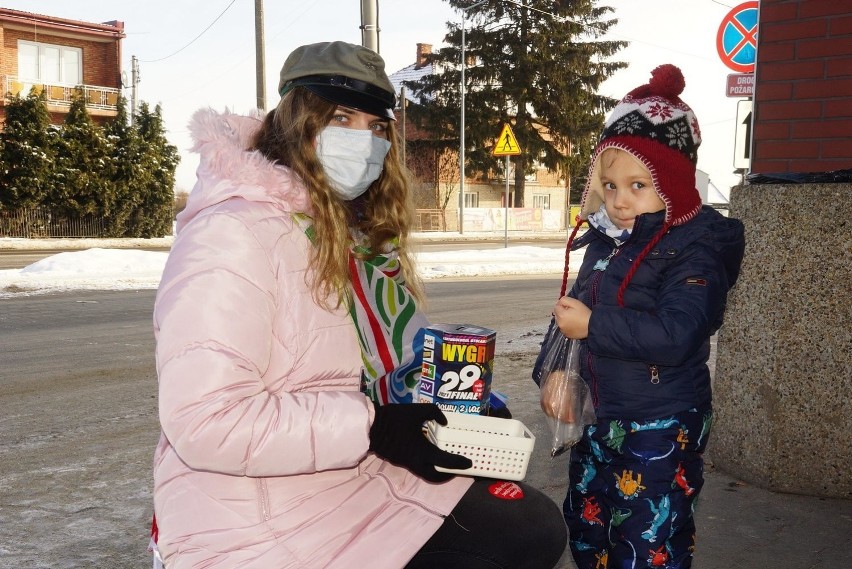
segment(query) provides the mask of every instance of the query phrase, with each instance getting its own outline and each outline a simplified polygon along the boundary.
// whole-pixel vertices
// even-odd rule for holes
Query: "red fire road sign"
[[[754,73],[758,28],[758,1],[748,1],[734,7],[723,19],[718,30],[716,43],[717,51],[723,63],[734,71],[742,73]]]
[[[739,98],[748,97],[753,97],[754,89],[754,74],[729,74],[727,77],[726,96]]]

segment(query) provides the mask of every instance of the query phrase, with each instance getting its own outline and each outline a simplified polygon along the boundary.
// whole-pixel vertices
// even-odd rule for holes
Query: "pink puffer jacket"
[[[160,547],[167,569],[206,567],[275,569],[284,568],[401,568],[436,530],[469,486],[471,480],[460,476],[444,484],[431,484],[368,453],[372,405],[359,391],[361,358],[353,324],[344,308],[328,313],[313,302],[306,281],[309,240],[290,219],[290,211],[310,211],[308,194],[287,168],[273,165],[258,153],[243,150],[260,123],[257,119],[203,110],[194,115],[191,128],[201,160],[196,185],[178,221],[178,232],[158,290],[154,314],[161,434],[154,461],[154,494]]]

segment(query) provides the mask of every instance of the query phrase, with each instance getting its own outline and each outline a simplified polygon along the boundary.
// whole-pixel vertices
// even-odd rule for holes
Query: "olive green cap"
[[[301,86],[331,102],[360,110],[378,116],[394,119],[393,111],[396,99],[394,89],[384,70],[384,61],[379,54],[365,47],[340,41],[304,45],[294,50],[287,58],[281,70],[278,91],[282,97],[294,87]]]

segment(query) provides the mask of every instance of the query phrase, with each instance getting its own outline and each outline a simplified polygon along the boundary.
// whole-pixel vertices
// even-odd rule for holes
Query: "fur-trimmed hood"
[[[309,196],[301,181],[287,167],[273,163],[259,152],[247,150],[254,135],[261,128],[262,120],[259,116],[240,116],[227,111],[220,113],[211,109],[202,109],[195,112],[189,124],[189,128],[193,141],[192,151],[200,154],[200,163],[197,172],[197,182],[189,196],[186,207],[177,217],[177,227],[178,231],[203,209],[231,198],[237,197],[251,201],[272,203],[286,212],[310,212]]]

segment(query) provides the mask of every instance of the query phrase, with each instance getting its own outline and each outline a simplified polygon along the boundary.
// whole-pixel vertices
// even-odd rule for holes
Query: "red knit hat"
[[[701,139],[698,122],[692,110],[679,97],[686,85],[680,69],[669,63],[653,69],[649,83],[636,88],[627,94],[612,111],[593,154],[586,186],[581,204],[581,218],[586,219],[604,203],[599,173],[599,158],[602,151],[608,148],[618,148],[632,155],[650,172],[657,194],[666,205],[665,223],[670,226],[683,224],[697,214],[701,206],[701,199],[695,183],[697,152]]]
[[[621,285],[618,295],[619,304],[623,304],[623,292],[642,260],[670,228],[687,222],[699,213],[702,203],[696,184],[697,150],[701,142],[699,124],[693,112],[679,97],[686,85],[680,68],[670,64],[665,64],[653,69],[649,83],[633,89],[615,107],[607,120],[599,142],[593,152],[586,185],[581,203],[580,221],[576,225],[568,244],[569,249],[577,228],[604,203],[603,190],[600,180],[600,154],[608,148],[616,148],[628,153],[641,163],[650,173],[656,193],[666,205],[665,219],[662,229],[639,255]]]

